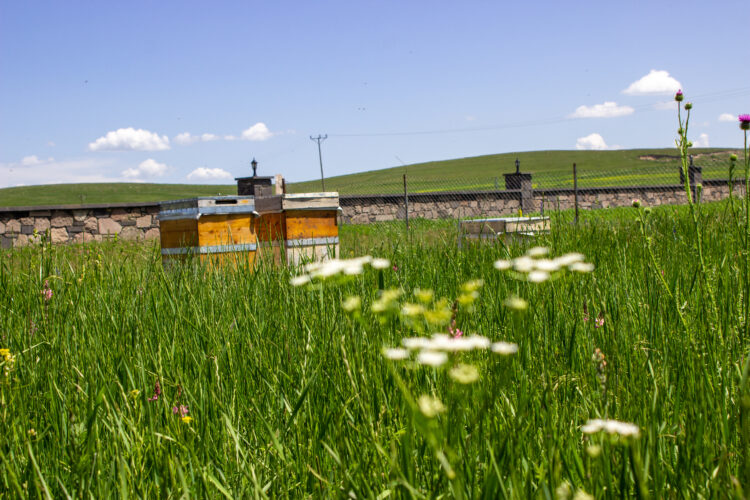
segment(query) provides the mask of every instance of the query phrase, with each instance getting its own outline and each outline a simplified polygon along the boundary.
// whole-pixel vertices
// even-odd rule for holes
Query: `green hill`
[[[198,185],[174,184],[119,183],[85,183],[81,184],[66,184],[25,186],[0,189],[0,206],[28,206],[70,204],[94,204],[124,202],[145,202],[187,198],[199,196],[230,195],[237,194],[236,185]]]
[[[556,150],[498,154],[416,164],[329,178],[325,180],[326,190],[349,194],[403,193],[403,174],[407,174],[409,192],[418,192],[456,190],[478,190],[504,188],[503,174],[515,172],[515,159],[519,158],[521,171],[533,173],[532,181],[535,188],[573,187],[572,165],[576,162],[580,187],[675,184],[679,182],[679,157],[676,148],[663,149],[645,149],[598,151]],[[728,174],[728,156],[735,151],[723,148],[702,148],[693,150],[695,164],[704,167],[703,178],[726,178]],[[321,189],[321,181],[314,181],[288,184],[288,191],[293,192],[317,191]]]
[[[489,155],[408,165],[328,178],[325,182],[326,190],[349,194],[403,193],[403,174],[407,173],[409,192],[504,189],[503,174],[515,171],[515,158],[520,160],[521,172],[532,172],[534,188],[573,187],[572,164],[578,164],[579,187],[634,185],[676,184],[679,180],[679,159],[676,149],[644,149],[605,151],[542,151]],[[0,206],[20,206],[66,204],[86,204],[157,201],[192,197],[236,194],[236,185],[196,185],[129,183],[90,183],[29,186],[0,189]],[[693,150],[695,164],[704,167],[703,178],[727,178],[728,155],[735,151],[717,148],[705,148]],[[312,192],[321,190],[320,180],[286,184],[289,192]]]

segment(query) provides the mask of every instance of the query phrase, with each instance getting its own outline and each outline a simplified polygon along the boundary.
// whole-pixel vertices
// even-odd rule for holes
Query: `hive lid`
[[[303,193],[287,194],[283,195],[282,204],[283,209],[300,209],[304,210],[339,209],[339,196],[338,192],[317,192],[315,193]]]
[[[193,218],[199,218],[204,215],[239,214],[246,214],[257,215],[255,208],[255,199],[251,196],[217,196],[215,197],[202,197],[161,202],[160,205],[159,220],[163,220]]]

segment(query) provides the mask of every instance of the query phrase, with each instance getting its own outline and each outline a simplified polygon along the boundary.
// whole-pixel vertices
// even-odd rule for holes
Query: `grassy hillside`
[[[612,186],[638,184],[675,184],[679,181],[677,152],[674,148],[607,151],[542,151],[489,155],[409,165],[328,178],[325,189],[343,194],[403,193],[403,174],[408,173],[409,192],[421,192],[447,190],[478,190],[504,188],[503,174],[515,171],[515,159],[519,157],[522,171],[534,173],[533,183],[536,188],[573,187],[572,163],[578,164],[579,187]],[[156,201],[201,196],[236,194],[236,185],[197,185],[122,183],[97,183],[32,186],[0,189],[0,206]],[[704,167],[704,178],[726,178],[730,149],[694,149],[695,164]],[[287,184],[289,192],[308,192],[321,190],[320,180]]]
[[[236,185],[202,185],[168,184],[124,183],[87,183],[83,184],[67,184],[28,186],[0,189],[0,206],[21,206],[67,204],[90,204],[124,202],[144,202],[186,198],[200,196],[227,195],[236,194]]]
[[[504,187],[503,174],[515,171],[515,158],[520,159],[521,171],[533,173],[533,183],[536,188],[573,187],[572,165],[577,162],[580,187],[610,186],[636,184],[674,184],[679,182],[679,158],[675,148],[664,149],[644,149],[605,151],[542,151],[498,154],[416,164],[330,178],[326,178],[326,189],[353,194],[403,192],[403,174],[407,173],[409,192],[421,192],[439,190],[467,190],[494,189],[496,180],[500,189]],[[702,148],[693,150],[695,164],[704,167],[704,178],[727,178],[728,157],[733,151],[716,148]],[[315,181],[288,184],[288,189],[293,192],[300,192],[320,190],[321,182]]]

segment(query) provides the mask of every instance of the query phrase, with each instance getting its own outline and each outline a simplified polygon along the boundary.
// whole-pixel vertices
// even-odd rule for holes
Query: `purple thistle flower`
[[[675,97],[675,101],[680,102],[683,100],[683,93],[681,89],[680,89],[676,92]]]
[[[743,130],[750,130],[750,114],[742,114],[738,116],[738,119],[740,123],[740,128]]]

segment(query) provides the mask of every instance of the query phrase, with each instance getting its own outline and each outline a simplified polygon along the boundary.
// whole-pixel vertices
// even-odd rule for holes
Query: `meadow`
[[[298,287],[289,283],[300,271],[272,266],[219,268],[192,262],[164,268],[157,246],[119,242],[73,246],[43,246],[0,252],[0,348],[4,348],[0,393],[0,496],[23,498],[191,497],[230,498],[501,498],[746,497],[750,491],[750,399],[746,387],[748,343],[742,303],[744,243],[736,205],[726,202],[698,207],[706,278],[702,275],[694,224],[687,207],[625,208],[585,212],[576,225],[568,213],[554,214],[551,232],[530,243],[456,246],[455,223],[416,220],[407,236],[401,223],[341,227],[341,257],[370,255],[390,261]],[[523,257],[534,246],[547,247],[551,258],[580,252],[594,272],[557,271],[550,280],[527,280],[495,263]],[[450,350],[443,364],[400,349],[405,339],[458,332],[477,348]]]

